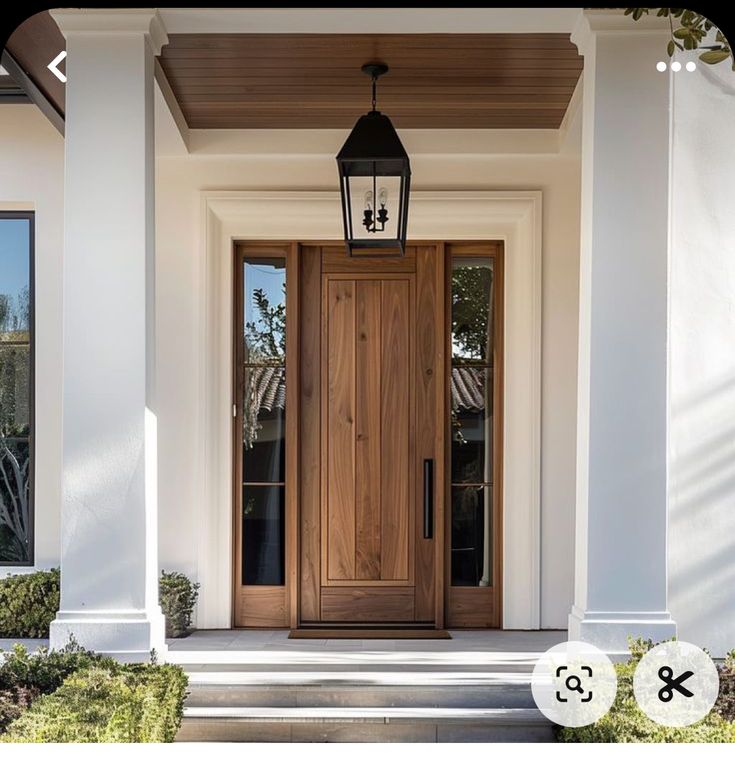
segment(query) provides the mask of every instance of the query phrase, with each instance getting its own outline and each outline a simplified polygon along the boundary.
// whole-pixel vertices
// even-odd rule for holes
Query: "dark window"
[[[242,445],[243,479],[242,488],[242,585],[283,585],[285,581],[285,454],[286,386],[285,341],[286,315],[286,277],[285,260],[280,258],[246,257],[243,262],[243,296],[244,314],[242,385],[243,396]]]
[[[0,565],[29,565],[33,563],[33,289],[34,215],[28,212],[0,212]]]

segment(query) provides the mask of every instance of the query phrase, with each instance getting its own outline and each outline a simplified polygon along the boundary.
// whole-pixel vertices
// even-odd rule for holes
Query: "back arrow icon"
[[[57,65],[65,59],[67,54],[66,51],[62,51],[48,64],[47,68],[63,83],[66,83],[67,79],[66,75],[57,69]]]

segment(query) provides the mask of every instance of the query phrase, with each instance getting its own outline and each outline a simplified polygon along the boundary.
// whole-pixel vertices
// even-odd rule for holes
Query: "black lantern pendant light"
[[[410,178],[410,165],[408,156],[389,118],[376,109],[376,80],[388,71],[387,65],[372,63],[363,66],[361,70],[372,78],[372,110],[360,117],[337,156],[346,247],[348,255],[377,256],[401,256],[405,254]]]

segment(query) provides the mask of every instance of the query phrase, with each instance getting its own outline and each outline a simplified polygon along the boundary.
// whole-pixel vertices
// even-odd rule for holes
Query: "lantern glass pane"
[[[349,181],[352,230],[353,240],[375,244],[382,240],[396,240],[399,235],[399,216],[401,201],[400,194],[401,176],[350,176]],[[371,227],[375,231],[368,231],[365,220],[370,220]],[[381,212],[385,212],[386,219],[381,221]]]

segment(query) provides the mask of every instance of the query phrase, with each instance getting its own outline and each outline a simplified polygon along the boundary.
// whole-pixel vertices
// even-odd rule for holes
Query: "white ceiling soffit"
[[[310,9],[229,8],[159,8],[159,13],[168,34],[201,33],[339,33],[384,34],[413,33],[417,34],[440,33],[571,33],[581,12],[579,8],[317,8]]]

